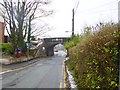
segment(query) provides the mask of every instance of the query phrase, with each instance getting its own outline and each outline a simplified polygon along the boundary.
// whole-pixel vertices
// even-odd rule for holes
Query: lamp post
[[[72,11],[72,36],[74,36],[74,9],[73,7]],[[67,32],[71,32],[71,31],[64,31]]]

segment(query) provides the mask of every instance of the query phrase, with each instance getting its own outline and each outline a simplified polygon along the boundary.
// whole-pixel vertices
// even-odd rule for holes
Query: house
[[[4,41],[4,20],[0,15],[0,43],[4,43],[5,39]]]

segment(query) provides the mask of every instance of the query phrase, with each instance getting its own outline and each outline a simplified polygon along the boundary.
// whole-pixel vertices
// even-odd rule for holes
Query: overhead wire
[[[115,3],[118,3],[120,0],[116,0],[109,2],[98,6],[84,11],[82,12],[91,13],[104,12],[113,11],[111,12],[116,11],[118,10],[114,8],[117,6],[116,4],[115,4],[116,6],[111,8],[110,9],[110,10],[105,11],[107,10],[100,10],[102,8],[103,9],[105,7],[107,7],[111,5],[114,6],[113,4]],[[74,6],[75,10],[74,14],[76,14],[80,1],[80,0],[79,1],[77,0],[78,1],[75,7]],[[79,12],[82,14],[80,10]],[[100,9],[98,10],[96,9]]]
[[[74,16],[78,8],[80,1],[81,0],[77,0],[75,5],[74,8]]]
[[[105,10],[101,10],[89,11],[85,12],[85,11],[80,14],[92,13],[104,12],[102,13],[106,12],[115,11],[119,11],[117,9],[113,8],[114,9]]]
[[[96,10],[96,9],[105,7],[106,6],[110,5],[114,3],[115,3],[119,2],[116,0],[115,1],[109,2],[96,7],[82,11],[79,12],[83,12],[87,11],[87,12],[92,10]]]

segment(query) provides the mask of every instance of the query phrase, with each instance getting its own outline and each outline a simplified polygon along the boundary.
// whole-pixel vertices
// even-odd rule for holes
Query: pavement
[[[8,63],[9,61],[9,59],[2,58],[4,59],[0,59],[0,63]]]

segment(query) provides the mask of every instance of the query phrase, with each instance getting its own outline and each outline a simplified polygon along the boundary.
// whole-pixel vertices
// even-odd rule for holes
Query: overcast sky
[[[52,2],[50,6],[54,9],[55,13],[51,16],[48,18],[46,18],[46,22],[47,20],[50,24],[50,25],[54,27],[54,29],[46,34],[46,36],[54,37],[65,36],[69,36],[71,35],[72,25],[72,9],[75,8],[76,8],[78,1],[79,3],[79,4],[75,13],[75,33],[81,33],[81,29],[82,29],[86,26],[93,26],[98,23],[101,22],[111,22],[109,21],[117,22],[118,20],[118,1],[120,0],[52,0]],[[70,31],[66,33],[65,31]]]
[[[54,14],[46,18],[43,19],[50,24],[50,26],[54,27],[52,28],[54,29],[49,32],[45,34],[45,36],[50,37],[55,37],[64,36],[62,37],[67,36],[69,36],[71,32],[69,33],[64,32],[67,31],[71,31],[72,25],[72,21],[71,23],[72,19],[72,10],[74,2],[74,0],[51,0],[52,2],[49,7],[54,10]]]
[[[43,21],[44,21],[49,24],[50,27],[52,27],[52,30],[47,33],[41,36],[50,37],[64,37],[69,36],[71,35],[72,27],[72,9],[74,8],[76,9],[77,4],[79,1],[79,4],[75,13],[75,34],[79,33],[80,35],[82,29],[86,26],[93,26],[98,23],[101,22],[107,22],[111,21],[116,22],[118,21],[118,1],[120,1],[120,0],[50,0],[53,2],[48,6],[47,6],[49,9],[54,10],[54,14],[49,16],[49,17],[41,19]],[[40,21],[38,21],[35,23],[40,23]],[[65,32],[65,31],[69,31],[70,32]],[[0,0],[1,1],[3,0]]]

